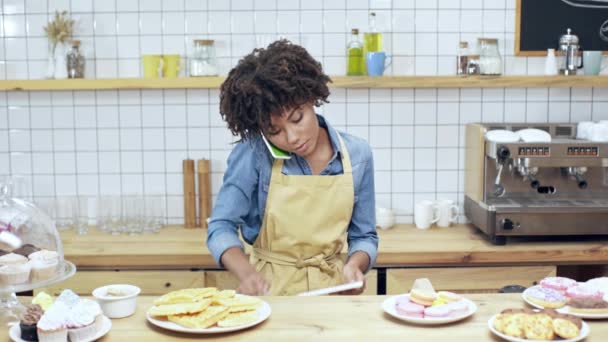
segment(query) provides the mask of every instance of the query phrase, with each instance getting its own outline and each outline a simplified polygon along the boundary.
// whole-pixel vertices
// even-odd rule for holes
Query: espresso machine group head
[[[608,143],[576,139],[576,124],[535,124],[501,123],[497,124],[467,124],[466,131],[465,171],[465,213],[468,219],[496,244],[504,244],[508,236],[600,235],[608,235]],[[486,139],[486,132],[497,129],[515,132],[527,128],[539,129],[550,134],[550,141],[536,142],[513,141],[503,142]]]

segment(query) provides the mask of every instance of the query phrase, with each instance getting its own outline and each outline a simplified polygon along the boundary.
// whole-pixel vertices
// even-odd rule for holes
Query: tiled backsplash
[[[385,49],[394,59],[388,75],[453,75],[458,40],[467,40],[475,48],[476,38],[483,36],[499,38],[505,74],[540,74],[543,70],[543,58],[513,57],[515,0],[326,0],[212,1],[196,0],[3,0],[0,21],[0,79],[42,78],[46,70],[47,42],[42,29],[56,10],[69,10],[78,22],[77,34],[87,59],[86,76],[90,78],[121,77],[140,77],[140,55],[150,53],[177,53],[188,57],[194,39],[215,38],[220,69],[223,75],[246,53],[279,37],[286,37],[305,46],[324,66],[330,75],[343,75],[345,67],[344,50],[350,28],[357,27],[365,32],[369,10],[377,12],[379,28],[384,32]],[[167,194],[167,212],[170,222],[181,223],[183,218],[181,160],[187,158],[212,160],[213,194],[217,194],[233,139],[219,116],[217,89],[185,90],[65,91],[0,92],[0,174],[13,174],[25,180],[22,193],[37,200],[66,195],[133,194]],[[509,88],[502,89],[332,89],[331,103],[319,109],[337,127],[368,139],[374,149],[377,204],[395,209],[398,222],[412,222],[413,203],[420,199],[448,198],[463,202],[464,123],[473,122],[569,122],[608,119],[608,88]]]

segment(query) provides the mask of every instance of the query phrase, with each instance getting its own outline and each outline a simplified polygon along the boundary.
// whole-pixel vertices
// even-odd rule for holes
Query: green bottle
[[[347,76],[361,76],[365,74],[364,68],[363,46],[359,38],[359,29],[351,29],[351,39],[347,45]]]

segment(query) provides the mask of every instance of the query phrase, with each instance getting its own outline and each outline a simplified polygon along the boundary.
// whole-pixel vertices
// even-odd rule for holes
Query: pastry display
[[[582,319],[571,315],[561,314],[551,309],[540,310],[520,309],[507,309],[502,311],[499,315],[495,316],[492,323],[494,329],[503,334],[514,337],[531,340],[542,340],[571,339],[579,336],[582,326]]]
[[[220,291],[216,288],[210,287],[208,288],[195,288],[172,291],[156,299],[153,307],[148,310],[148,314],[156,319],[163,319],[191,329],[203,329],[215,326],[224,328],[241,326],[254,322],[260,318],[257,311],[263,302],[257,297],[238,295],[232,290]]]

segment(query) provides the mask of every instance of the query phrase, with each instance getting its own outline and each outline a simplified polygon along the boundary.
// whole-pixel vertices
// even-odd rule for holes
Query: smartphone
[[[266,145],[272,156],[276,159],[290,159],[292,154],[286,151],[285,151],[278,148],[274,145],[262,134],[262,137]]]

